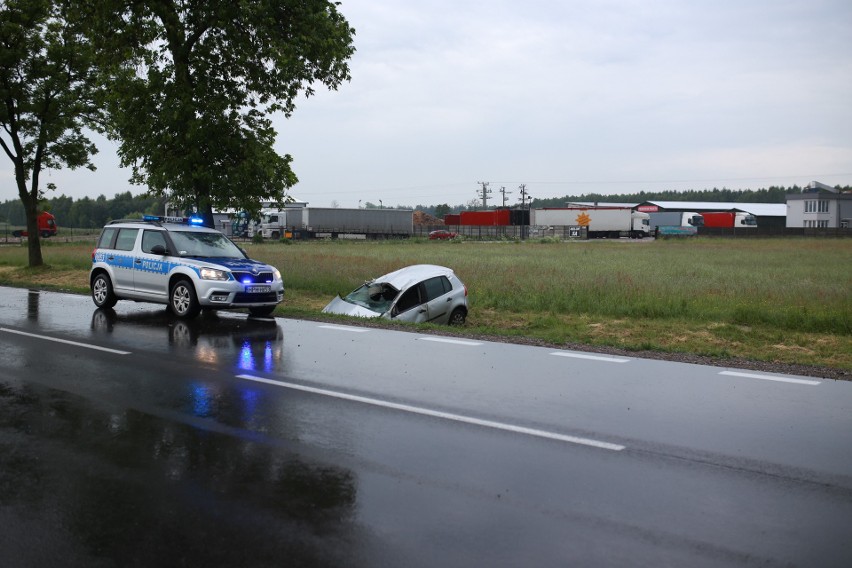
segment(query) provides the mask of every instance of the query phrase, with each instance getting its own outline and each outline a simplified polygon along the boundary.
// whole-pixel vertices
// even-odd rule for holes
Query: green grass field
[[[696,238],[641,242],[431,242],[422,240],[365,242],[344,241],[244,244],[250,255],[280,267],[288,295],[278,315],[315,318],[335,293],[351,291],[365,280],[410,264],[431,263],[452,267],[468,287],[471,312],[464,333],[532,339],[555,345],[576,343],[633,350],[671,352],[852,369],[852,239],[728,239]],[[92,244],[55,244],[47,241],[42,252],[49,269],[27,269],[25,247],[0,247],[0,284],[41,286],[87,293],[87,273],[91,260]]]

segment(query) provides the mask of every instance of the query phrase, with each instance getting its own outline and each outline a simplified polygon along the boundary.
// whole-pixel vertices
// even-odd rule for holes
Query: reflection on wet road
[[[160,306],[122,302],[113,310],[95,309],[88,297],[0,288],[0,527],[0,566],[127,566],[325,566],[798,565],[845,566],[852,563],[852,548],[846,521],[852,517],[852,385],[798,377],[775,377],[699,366],[610,357],[306,321],[249,317],[243,313],[206,313],[191,322],[177,319]]]
[[[351,470],[310,464],[284,452],[269,452],[251,439],[208,431],[188,424],[129,409],[105,408],[69,393],[37,385],[1,386],[0,391],[0,429],[2,433],[0,481],[0,558],[5,566],[95,566],[99,565],[178,566],[276,566],[285,558],[299,565],[343,565],[349,562],[353,511],[355,500],[355,481]],[[211,411],[207,395],[199,395],[192,410],[202,416]]]
[[[138,349],[157,350],[166,346],[170,352],[194,358],[199,362],[215,365],[231,365],[241,370],[271,372],[283,371],[283,335],[280,327],[274,318],[249,318],[242,314],[221,314],[217,312],[203,312],[201,316],[192,320],[183,320],[175,317],[165,309],[117,313],[114,309],[95,309],[91,317],[92,340],[97,341],[103,337]]]

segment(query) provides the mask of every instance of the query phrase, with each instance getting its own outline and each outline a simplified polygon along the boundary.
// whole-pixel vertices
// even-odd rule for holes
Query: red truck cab
[[[47,212],[41,212],[37,218],[37,224],[39,235],[43,238],[54,236],[58,233],[58,227],[55,221],[55,217],[51,214]],[[24,230],[17,230],[12,233],[14,237],[23,237],[28,236],[28,232]]]

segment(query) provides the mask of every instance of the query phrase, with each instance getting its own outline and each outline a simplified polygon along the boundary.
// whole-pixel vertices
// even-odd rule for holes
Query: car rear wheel
[[[117,298],[114,293],[110,279],[108,275],[101,273],[96,276],[92,282],[91,289],[93,301],[98,308],[112,308],[117,302]]]
[[[201,307],[197,299],[195,291],[191,282],[184,279],[180,279],[172,286],[169,299],[169,307],[176,316],[189,319],[195,317],[199,314]]]
[[[451,314],[448,322],[450,326],[451,325],[463,325],[466,320],[466,313],[464,309],[460,308],[456,308]]]
[[[253,307],[249,308],[249,312],[251,316],[255,316],[260,317],[267,316],[274,312],[275,306],[269,306]]]

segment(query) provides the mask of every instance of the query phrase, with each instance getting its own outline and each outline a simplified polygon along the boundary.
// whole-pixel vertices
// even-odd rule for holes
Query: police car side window
[[[122,228],[119,231],[115,246],[116,250],[132,251],[134,247],[136,239],[139,229]]]
[[[168,248],[162,231],[150,230],[146,230],[143,232],[142,243],[142,251],[145,253],[152,253],[152,248],[157,245],[161,245],[165,248]]]
[[[109,227],[104,229],[101,235],[97,245],[98,248],[112,248],[113,240],[117,231],[116,227]]]

